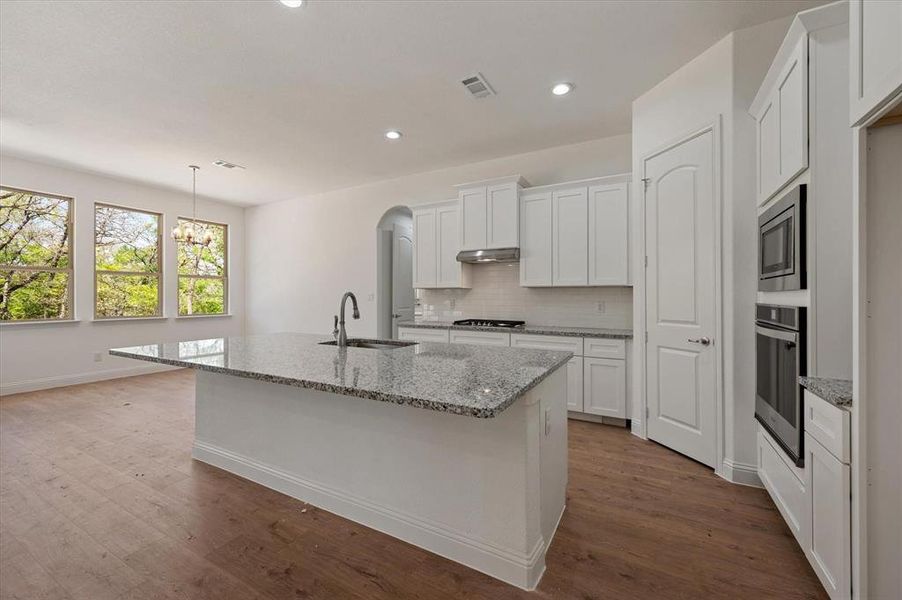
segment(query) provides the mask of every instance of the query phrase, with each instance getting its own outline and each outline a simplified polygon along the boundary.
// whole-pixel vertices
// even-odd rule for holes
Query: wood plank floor
[[[547,557],[547,570],[537,592],[526,593],[435,555],[190,459],[193,430],[193,372],[178,371],[4,397],[0,403],[0,596],[4,599],[240,599],[349,598],[353,599],[572,598],[583,600],[610,598],[827,598],[811,569],[765,491],[726,483],[707,469],[655,444],[637,439],[623,429],[581,422],[570,423],[570,485],[567,510]]]

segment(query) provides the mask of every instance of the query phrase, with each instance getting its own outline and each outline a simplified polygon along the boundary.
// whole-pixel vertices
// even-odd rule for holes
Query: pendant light
[[[188,165],[192,172],[192,221],[183,228],[178,223],[171,233],[172,238],[178,242],[207,246],[212,242],[212,233],[206,230],[198,241],[198,236],[199,232],[197,227],[196,214],[196,173],[200,166]]]

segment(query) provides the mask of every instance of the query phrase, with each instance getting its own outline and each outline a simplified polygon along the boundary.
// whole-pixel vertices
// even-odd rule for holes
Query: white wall
[[[414,205],[456,197],[453,184],[520,173],[532,186],[630,171],[630,135],[623,135],[587,142],[450,168],[248,209],[246,215],[247,235],[255,242],[248,246],[247,258],[248,292],[248,333],[294,331],[324,333],[331,331],[332,317],[338,310],[342,293],[347,290],[354,291],[360,301],[361,321],[349,321],[348,328],[351,335],[376,335],[376,227],[384,212],[394,205]]]
[[[0,393],[4,394],[134,374],[151,370],[154,366],[105,354],[108,348],[163,341],[193,339],[242,334],[244,329],[245,302],[244,293],[244,208],[198,199],[198,217],[229,224],[229,309],[231,316],[174,318],[177,313],[176,243],[167,235],[178,216],[191,216],[191,194],[182,194],[115,179],[0,155],[0,185],[75,197],[75,323],[0,324]],[[164,247],[163,319],[93,322],[93,212],[96,201],[163,213]],[[101,361],[95,362],[95,353],[100,353]],[[191,173],[185,168],[186,181]]]
[[[715,122],[721,125],[722,154],[715,159],[720,161],[722,205],[722,285],[723,341],[724,439],[725,476],[732,478],[730,471],[736,468],[738,480],[753,480],[755,468],[755,445],[754,402],[755,398],[754,307],[756,284],[756,210],[754,180],[755,143],[754,124],[747,110],[792,20],[786,18],[732,33],[633,102],[633,158],[636,189],[641,189],[639,178],[644,156],[690,132]],[[644,312],[637,305],[635,329],[644,329]],[[640,270],[634,275],[638,282],[644,275]],[[643,302],[642,296],[636,293],[636,302]],[[644,254],[644,249],[636,248],[637,255]]]

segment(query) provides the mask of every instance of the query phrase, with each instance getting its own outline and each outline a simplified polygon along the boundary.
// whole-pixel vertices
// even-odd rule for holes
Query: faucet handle
[[[334,319],[333,330],[332,335],[337,339],[339,334],[339,330],[338,325],[339,319],[338,315],[334,315]]]

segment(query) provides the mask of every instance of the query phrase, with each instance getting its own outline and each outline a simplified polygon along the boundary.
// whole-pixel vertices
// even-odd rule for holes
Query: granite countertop
[[[398,327],[441,329],[469,330],[482,331],[495,331],[515,333],[551,335],[574,337],[584,337],[618,339],[633,339],[633,333],[631,329],[614,329],[583,327],[570,327],[550,325],[537,325],[527,324],[523,326],[510,328],[504,327],[457,325],[450,321],[405,321],[398,323]]]
[[[819,397],[839,408],[847,409],[851,407],[853,399],[852,394],[852,381],[848,380],[817,377],[799,377],[799,382],[803,387]]]
[[[385,350],[319,345],[324,341],[331,341],[332,337],[295,333],[220,338],[110,349],[111,355],[231,375],[269,382],[483,418],[495,417],[570,359],[573,353],[564,352],[432,343],[423,343]]]

